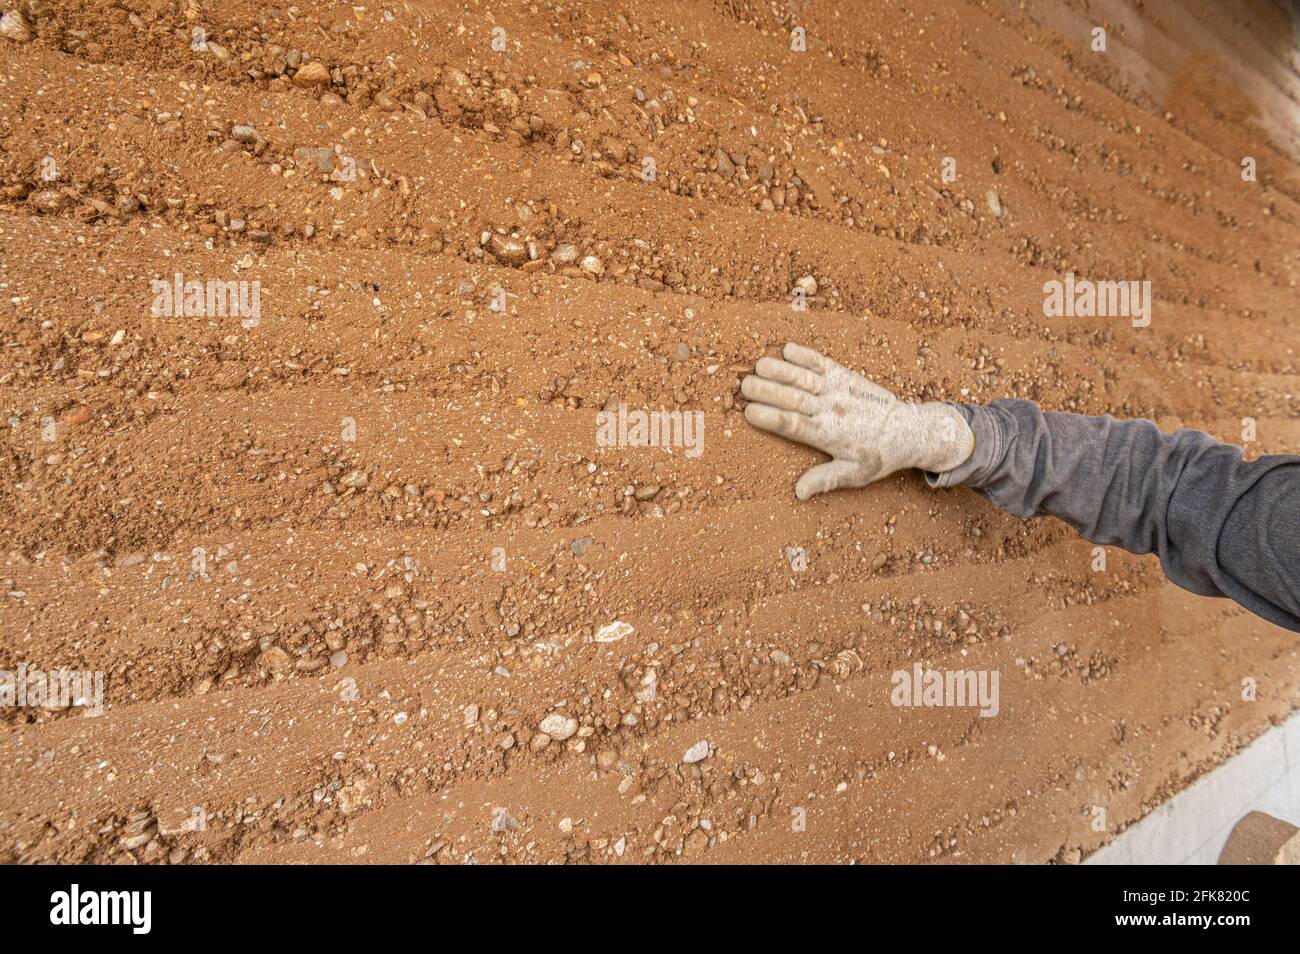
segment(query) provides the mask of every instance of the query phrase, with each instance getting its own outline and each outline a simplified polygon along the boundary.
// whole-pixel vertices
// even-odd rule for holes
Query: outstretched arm
[[[886,390],[819,353],[787,344],[783,361],[765,357],[742,383],[748,421],[758,427],[818,448],[833,458],[805,473],[795,488],[799,499],[843,487],[860,487],[905,467],[921,468],[933,487],[967,486],[977,489],[999,507],[1021,518],[1050,514],[1066,521],[1090,541],[1141,553],[1156,552],[1169,579],[1197,594],[1229,597],[1261,617],[1300,632],[1300,457],[1270,456],[1246,463],[1237,449],[1192,429],[1163,434],[1151,421],[1044,412],[1027,400],[997,400],[988,405],[902,402]]]

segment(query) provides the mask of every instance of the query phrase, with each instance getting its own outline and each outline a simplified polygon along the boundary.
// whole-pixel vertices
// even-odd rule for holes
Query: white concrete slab
[[[1215,864],[1233,825],[1253,809],[1300,826],[1300,712],[1296,712],[1284,724],[1272,728],[1247,748],[1147,815],[1087,860],[1087,864]]]

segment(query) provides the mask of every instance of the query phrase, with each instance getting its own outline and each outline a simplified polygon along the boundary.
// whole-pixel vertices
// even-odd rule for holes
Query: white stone
[[[689,748],[684,754],[682,758],[683,763],[688,764],[693,764],[705,760],[710,754],[710,743],[706,740],[700,740]]]
[[[576,720],[557,713],[551,713],[542,720],[539,726],[540,731],[558,741],[565,741],[577,732],[578,724]]]
[[[617,642],[634,632],[634,628],[629,624],[618,619],[598,630],[594,638],[596,642],[603,643]]]

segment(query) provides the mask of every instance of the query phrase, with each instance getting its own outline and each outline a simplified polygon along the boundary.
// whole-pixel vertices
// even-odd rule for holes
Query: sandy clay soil
[[[792,482],[818,455],[747,427],[737,383],[756,358],[794,339],[834,355],[910,399],[1030,397],[1050,407],[1201,427],[1256,454],[1300,451],[1295,36],[1283,4],[990,2],[714,3],[175,0],[9,0],[0,51],[0,390],[8,424],[0,462],[0,670],[73,668],[104,673],[104,710],[0,708],[0,859],[12,862],[1076,862],[1288,714],[1300,698],[1296,636],[1165,583],[1154,557],[1103,554],[1051,518],[1021,523],[965,489],[931,493],[915,473],[799,504]],[[1096,279],[1150,279],[1153,319],[1044,317],[1042,284],[1069,271]],[[998,713],[891,705],[891,673],[915,666],[1000,673]],[[703,412],[703,452],[597,445],[596,412],[615,405]],[[174,275],[257,288],[257,318],[153,305]],[[1109,29],[1106,53],[1089,48],[1096,24]]]

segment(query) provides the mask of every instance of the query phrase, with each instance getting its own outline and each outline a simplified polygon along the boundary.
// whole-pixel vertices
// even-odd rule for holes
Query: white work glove
[[[798,481],[794,490],[800,501],[833,489],[862,487],[906,467],[941,473],[965,463],[974,449],[974,436],[962,413],[951,405],[935,402],[920,404],[899,401],[893,394],[859,374],[810,349],[792,343],[784,346],[784,361],[766,357],[757,360],[756,374],[744,377],[740,392],[749,400],[744,417],[756,427],[811,446],[831,455],[833,459],[810,468]]]

